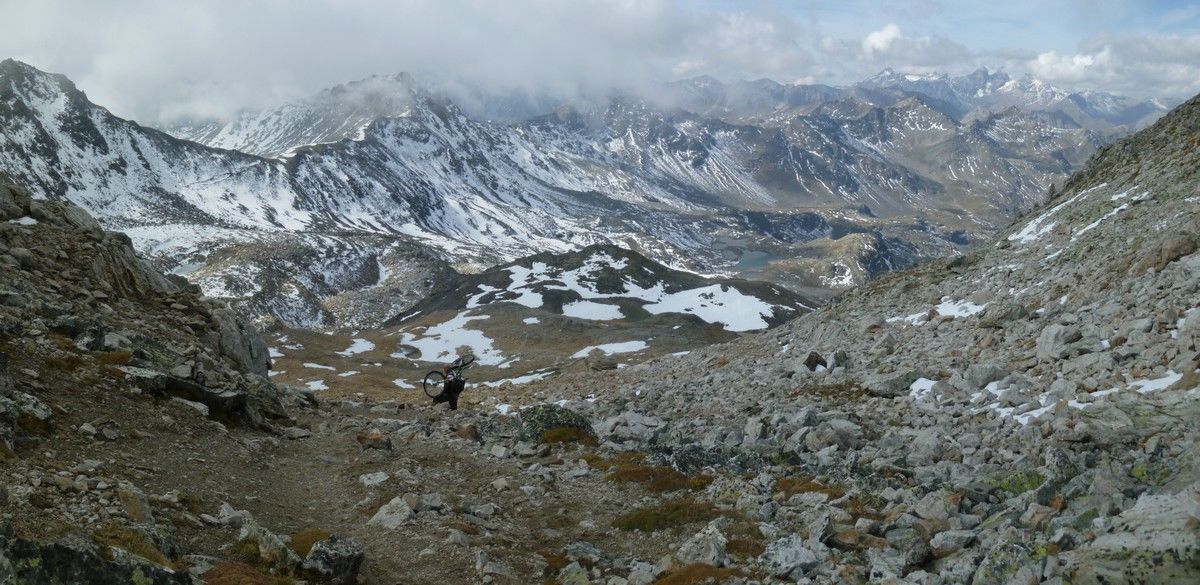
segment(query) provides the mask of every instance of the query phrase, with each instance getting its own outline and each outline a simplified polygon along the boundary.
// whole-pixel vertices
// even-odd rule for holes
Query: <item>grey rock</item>
[[[1052,324],[1043,329],[1037,340],[1036,349],[1036,356],[1040,359],[1047,360],[1060,359],[1067,356],[1069,349],[1069,345],[1081,339],[1082,333],[1078,327],[1070,325]]]
[[[303,569],[320,575],[334,585],[349,585],[357,582],[358,574],[365,557],[365,551],[363,545],[354,539],[341,537],[335,535],[315,543],[304,560],[302,565]]]
[[[863,380],[866,391],[870,394],[876,396],[890,398],[908,394],[911,384],[921,377],[920,373],[914,370],[903,370],[892,373],[871,375]]]
[[[857,424],[843,419],[833,419],[820,424],[805,436],[805,445],[812,451],[816,452],[835,444],[842,450],[854,449],[862,445],[862,430]]]
[[[950,555],[968,546],[976,540],[976,532],[969,530],[951,530],[937,533],[928,543],[935,558],[942,558]]]
[[[699,563],[716,567],[725,566],[728,562],[728,556],[726,549],[727,540],[722,531],[722,518],[710,522],[705,528],[681,544],[674,556],[683,564]]]
[[[578,430],[583,435],[595,438],[596,434],[588,420],[577,412],[568,409],[554,404],[540,404],[520,411],[518,415],[519,419],[519,439],[529,441],[540,442],[547,431],[566,428]]]
[[[818,564],[818,560],[814,552],[805,546],[803,541],[797,534],[792,534],[769,544],[763,554],[759,557],[759,561],[772,576],[783,578],[796,578]]]
[[[367,523],[370,526],[378,526],[390,530],[396,529],[413,517],[414,511],[405,500],[403,497],[396,497],[380,508]]]
[[[256,330],[232,311],[227,309],[217,309],[212,311],[213,322],[216,324],[215,341],[214,345],[220,354],[230,359],[245,371],[266,377],[271,363],[267,346]]]

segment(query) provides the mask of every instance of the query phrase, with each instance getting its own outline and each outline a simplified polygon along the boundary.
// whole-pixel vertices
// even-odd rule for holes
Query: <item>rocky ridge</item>
[[[598,424],[608,449],[643,451],[687,474],[715,466],[740,470],[742,477],[717,480],[703,495],[724,511],[752,516],[768,546],[759,558],[730,559],[720,525],[712,524],[681,545],[672,562],[757,567],[787,582],[1024,583],[1185,583],[1198,578],[1200,472],[1197,462],[1200,403],[1200,257],[1196,235],[1200,230],[1200,99],[1192,99],[1146,130],[1102,150],[1044,207],[1031,212],[994,244],[964,257],[887,276],[773,332],[678,358],[560,382],[547,400],[597,393],[596,401],[571,403]],[[688,556],[698,542],[705,555]]]

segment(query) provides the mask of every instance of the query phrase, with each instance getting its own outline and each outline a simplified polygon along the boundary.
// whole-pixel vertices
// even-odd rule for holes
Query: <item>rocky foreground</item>
[[[1192,100],[1147,130],[1102,151],[1051,200],[990,246],[967,256],[889,276],[768,333],[619,370],[566,375],[524,388],[471,393],[472,405],[452,414],[410,394],[382,403],[271,384],[266,346],[235,314],[144,267],[122,235],[104,233],[77,207],[29,200],[18,186],[0,186],[0,436],[4,488],[0,495],[0,583],[141,583],[606,583],[1194,583],[1200,581],[1200,362],[1200,100]]]

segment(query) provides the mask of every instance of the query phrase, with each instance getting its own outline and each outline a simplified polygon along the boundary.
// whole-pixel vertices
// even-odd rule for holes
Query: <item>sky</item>
[[[229,117],[241,109],[270,106],[368,75],[408,71],[420,78],[456,79],[496,90],[526,89],[554,94],[644,88],[656,83],[705,74],[724,80],[771,78],[784,83],[848,84],[890,67],[898,71],[964,73],[982,66],[1033,77],[1071,90],[1094,89],[1135,96],[1185,98],[1200,92],[1200,1],[1164,0],[210,0],[198,2],[147,0],[0,0],[7,27],[0,37],[0,58],[16,58],[48,71],[66,74],[94,101],[123,116],[154,124],[185,118]]]

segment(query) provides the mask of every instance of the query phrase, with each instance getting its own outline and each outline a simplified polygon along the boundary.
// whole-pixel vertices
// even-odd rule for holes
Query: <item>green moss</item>
[[[1153,462],[1145,462],[1134,465],[1128,474],[1142,484],[1151,485],[1161,485],[1167,482],[1172,475],[1170,466],[1161,462],[1151,461]]]
[[[986,479],[987,483],[997,488],[1015,495],[1023,493],[1038,488],[1044,483],[1045,479],[1041,474],[1035,471],[1016,471],[1012,472],[1000,471],[992,474]]]

